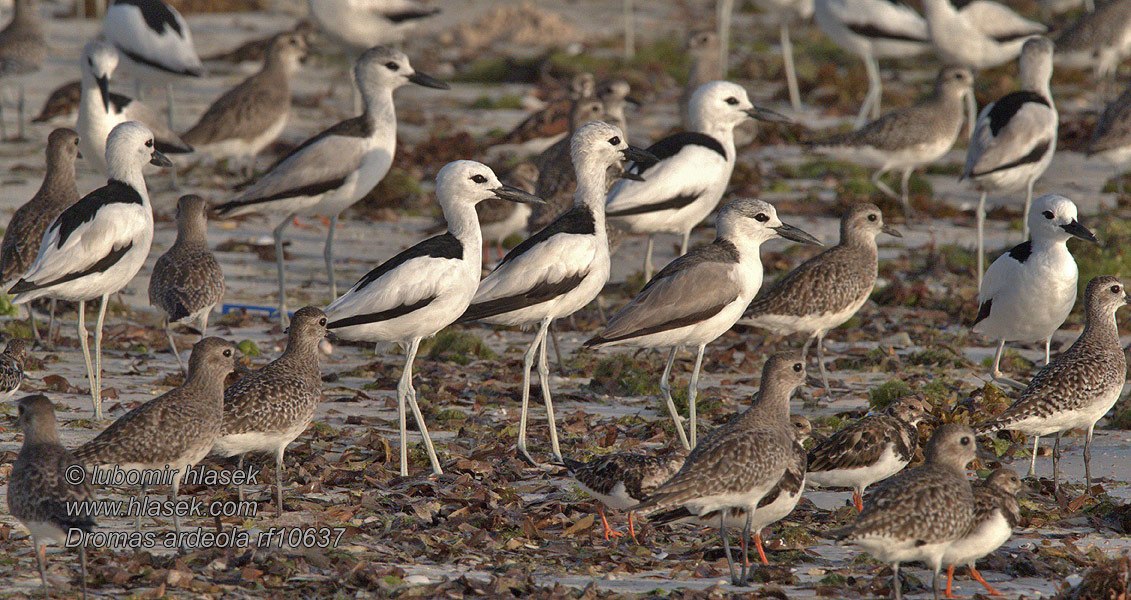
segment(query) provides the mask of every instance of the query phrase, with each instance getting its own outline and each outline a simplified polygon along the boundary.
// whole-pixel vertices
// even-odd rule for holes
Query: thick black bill
[[[150,164],[160,167],[172,167],[173,163],[164,154],[160,152],[155,150],[152,154]]]
[[[545,204],[545,200],[539,197],[512,186],[507,185],[503,185],[493,190],[494,195],[501,199],[514,202],[532,204]]]
[[[902,233],[895,229],[889,226],[884,225],[881,229],[882,232],[895,237],[901,238],[903,237]]]
[[[772,228],[780,237],[797,242],[823,246],[821,242],[811,235],[796,227],[784,223],[780,226]]]
[[[108,113],[110,109],[110,100],[108,87],[109,83],[108,77],[104,76],[96,77],[96,81],[102,100],[105,109]]]
[[[758,106],[752,108],[745,111],[750,117],[760,121],[775,123],[791,124],[793,121],[784,115],[770,109]]]
[[[659,162],[659,158],[650,152],[630,145],[621,151],[625,159],[629,161],[640,163],[644,165],[650,165]]]
[[[633,96],[630,95],[625,97],[625,101],[634,108],[639,108],[643,106],[643,104],[640,100]]]
[[[1098,241],[1094,234],[1088,229],[1082,225],[1076,220],[1071,221],[1073,222],[1060,226],[1064,231],[1074,236],[1094,243],[1098,243]]]
[[[806,385],[813,388],[823,388],[824,386],[823,381],[816,377],[812,375],[806,375]]]
[[[976,457],[982,460],[987,461],[998,461],[999,459],[994,452],[990,451],[979,445],[978,444],[976,451]]]
[[[620,179],[624,179],[642,182],[647,180],[640,175],[634,172],[627,170],[622,170],[619,176]]]
[[[444,82],[421,72],[415,72],[407,79],[411,82],[419,85],[436,89],[450,89],[450,86]]]

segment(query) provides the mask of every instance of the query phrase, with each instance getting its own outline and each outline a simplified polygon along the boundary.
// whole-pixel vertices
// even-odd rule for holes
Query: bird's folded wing
[[[307,143],[277,165],[269,172],[239,195],[231,204],[245,205],[292,197],[320,194],[337,187],[359,168],[362,158],[357,138],[329,134]]]
[[[473,300],[473,305],[523,294],[547,284],[551,285],[587,273],[597,254],[599,240],[591,235],[561,233],[548,238],[519,255],[503,263],[483,279]]]
[[[1056,114],[1048,105],[1035,102],[1025,102],[1019,106],[1004,125],[994,134],[988,121],[980,119],[971,142],[971,147],[968,153],[967,172],[976,177],[1001,168],[1039,160],[1038,150],[1046,149],[1056,140],[1049,135],[1049,128],[1057,122]]]
[[[139,205],[122,203],[102,206],[92,220],[80,224],[60,243],[61,232],[59,218],[55,221],[45,234],[35,261],[23,279],[30,283],[42,286],[58,281],[68,276],[83,272],[130,244],[145,229],[145,222],[139,214]]]
[[[349,326],[346,321],[357,321],[353,324],[371,323],[401,316],[425,306],[439,296],[452,292],[452,282],[462,282],[466,276],[460,268],[461,262],[456,259],[439,259],[428,257],[418,257],[406,261],[398,268],[387,271],[372,281],[361,281],[327,307],[326,312],[330,328]],[[446,324],[436,323],[438,328]]]
[[[716,172],[721,175],[726,165],[726,159],[715,151],[701,145],[686,145],[672,157],[647,168],[641,174],[645,181],[619,179],[607,195],[606,214],[616,217],[618,212],[662,204],[681,196],[698,196],[715,177]]]
[[[1043,34],[1049,29],[1042,24],[1024,18],[998,2],[986,0],[975,0],[959,10],[959,14],[966,18],[968,22],[984,34],[1001,42],[1029,36]]]

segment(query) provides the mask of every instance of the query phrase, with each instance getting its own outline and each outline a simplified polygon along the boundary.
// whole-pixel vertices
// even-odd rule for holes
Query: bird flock
[[[163,0],[111,0],[101,35],[81,49],[76,128],[56,128],[45,140],[47,172],[37,194],[10,217],[0,249],[0,275],[13,304],[26,307],[35,340],[11,339],[0,357],[0,394],[15,399],[29,352],[52,345],[56,301],[77,303],[77,330],[99,434],[68,450],[60,440],[53,401],[38,393],[16,401],[23,442],[8,481],[8,509],[31,534],[45,592],[44,546],[98,530],[97,515],[72,509],[95,505],[101,492],[70,470],[172,471],[168,484],[174,503],[189,472],[209,455],[223,458],[262,453],[275,458],[275,510],[285,513],[285,450],[313,424],[322,394],[321,358],[328,338],[404,347],[404,363],[396,388],[400,476],[410,477],[409,409],[435,477],[449,460],[433,445],[412,377],[421,342],[455,324],[475,322],[533,330],[522,358],[521,411],[514,446],[529,465],[566,474],[597,501],[605,538],[622,536],[607,522],[606,509],[628,511],[629,535],[638,540],[637,515],[655,526],[718,527],[733,586],[751,583],[750,544],[768,565],[760,532],[790,514],[808,487],[850,489],[857,517],[827,535],[892,567],[894,598],[901,597],[900,564],[919,561],[932,571],[936,599],[944,565],[950,597],[954,567],[963,566],[994,595],[973,564],[1002,545],[1020,522],[1021,479],[1004,466],[971,482],[966,469],[981,453],[978,437],[1009,429],[1033,437],[1032,477],[1040,438],[1054,435],[1053,485],[1060,483],[1060,435],[1084,429],[1084,476],[1090,491],[1092,431],[1121,397],[1127,370],[1115,314],[1129,299],[1121,280],[1109,274],[1088,281],[1083,299],[1084,331],[1067,350],[1054,355],[1050,341],[1077,304],[1078,270],[1067,241],[1100,242],[1065,194],[1033,195],[1034,185],[1055,158],[1059,119],[1050,84],[1056,55],[1046,27],[987,0],[956,9],[948,0],[925,0],[924,13],[886,0],[757,1],[779,19],[787,94],[795,113],[803,107],[793,63],[790,24],[810,16],[840,48],[863,59],[870,84],[852,131],[808,135],[803,149],[875,168],[873,183],[914,217],[907,186],[912,172],[938,162],[967,130],[971,141],[960,177],[976,191],[978,312],[969,327],[998,344],[988,378],[1020,393],[1007,409],[972,426],[942,423],[931,404],[906,397],[820,438],[806,417],[791,413],[791,398],[804,386],[820,387],[826,400],[837,396],[826,369],[824,337],[853,318],[873,294],[879,267],[878,235],[903,237],[874,203],[854,203],[842,212],[838,242],[817,239],[764,200],[726,194],[739,158],[735,130],[754,120],[768,127],[792,122],[788,116],[754,103],[746,87],[724,79],[732,2],[718,2],[720,31],[693,31],[686,48],[694,63],[679,106],[682,128],[643,147],[630,145],[625,107],[638,104],[627,81],[574,76],[563,102],[527,119],[503,139],[518,142],[549,120],[567,121],[565,136],[503,178],[481,161],[456,159],[435,174],[435,197],[444,218],[433,235],[379,262],[339,296],[335,275],[334,232],[341,214],[375,189],[392,167],[397,145],[396,89],[411,84],[443,92],[451,85],[416,68],[406,53],[393,47],[413,23],[438,11],[406,0],[360,9],[358,3],[310,0],[311,18],[350,58],[357,115],[327,126],[260,172],[255,161],[287,129],[293,81],[310,49],[307,35],[285,31],[266,42],[261,69],[216,99],[183,135],[174,131],[174,91],[206,76],[185,18]],[[583,346],[665,350],[658,404],[671,420],[673,450],[663,454],[612,452],[583,461],[564,454],[556,423],[548,346],[556,346],[552,325],[596,302],[604,316]],[[190,154],[238,165],[249,180],[220,200],[186,193],[176,203],[176,240],[149,272],[148,301],[159,313],[182,384],[116,417],[103,410],[102,343],[109,299],[136,279],[151,251],[155,219],[144,167],[172,168]],[[208,320],[227,292],[223,271],[209,244],[207,219],[272,215],[278,320],[287,326],[285,351],[267,366],[248,372],[234,343],[208,334]],[[696,404],[706,348],[737,325],[805,339],[801,349],[767,352],[757,392],[723,425],[700,431]],[[288,311],[284,234],[297,217],[329,219],[324,255],[330,303]],[[44,59],[44,29],[37,0],[15,0],[14,17],[0,35],[0,78],[11,82],[38,70]],[[880,61],[932,52],[939,57],[933,91],[913,104],[882,113]],[[983,227],[987,195],[1024,193],[1022,240],[983,269]],[[621,239],[647,235],[642,289],[607,316],[603,299]],[[1071,49],[1091,42],[1099,76],[1131,48],[1092,21],[1128,0],[1115,0],[1084,13],[1063,40]],[[1130,101],[1126,92],[1102,116],[1088,150],[1119,164],[1131,157]],[[1020,88],[975,111],[973,91],[977,70],[1019,61]],[[1045,366],[1025,385],[1001,372],[1002,351],[1009,342],[1045,342]],[[774,239],[826,248],[766,284],[760,246]],[[136,81],[167,88],[165,116],[133,97],[110,91],[119,69]],[[546,413],[550,447],[532,447],[528,440],[534,371]],[[673,366],[685,347],[695,355],[682,415],[670,388]],[[654,237],[679,236],[679,257],[657,270],[653,266]],[[105,185],[80,195],[74,170],[82,160],[107,179]],[[177,323],[201,335],[185,362],[173,334]],[[690,234],[713,214],[714,240],[694,246]],[[37,300],[51,300],[46,336],[36,321]],[[920,451],[920,424],[931,430],[921,466],[907,468]],[[732,560],[729,529],[739,532],[743,559]],[[901,173],[899,194],[881,180],[889,170]],[[809,376],[808,350],[815,340],[818,380]],[[523,240],[502,255],[503,240],[520,232]],[[91,350],[86,318],[98,306]],[[86,597],[86,545],[79,545]],[[20,84],[19,136],[26,135]],[[487,270],[493,243],[500,258]]]

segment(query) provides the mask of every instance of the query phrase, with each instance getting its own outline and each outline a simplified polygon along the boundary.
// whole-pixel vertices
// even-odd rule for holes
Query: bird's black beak
[[[619,178],[624,179],[642,182],[647,180],[640,175],[629,170],[627,169],[621,171]]]
[[[253,372],[253,371],[238,360],[236,360],[234,366],[234,371],[238,376],[242,377]]]
[[[999,459],[995,453],[979,445],[977,446],[976,455],[977,458],[987,461],[998,461]]]
[[[81,151],[81,150],[76,152],[76,158],[81,159],[83,159],[83,155]]]
[[[1072,222],[1061,226],[1063,230],[1071,235],[1094,243],[1098,243],[1098,240],[1092,232],[1074,219]]]
[[[644,104],[634,96],[630,95],[625,97],[625,102],[634,108],[639,109]]]
[[[784,223],[772,229],[781,237],[796,242],[824,246],[821,242],[811,235],[804,231],[796,227]]]
[[[159,151],[154,150],[151,156],[150,164],[160,167],[168,168],[173,166],[172,161]]]
[[[643,164],[644,165],[650,165],[659,162],[659,158],[650,152],[630,145],[621,151],[625,160]]]
[[[824,385],[822,380],[812,375],[806,375],[806,383],[809,387],[818,388],[823,388]]]
[[[526,192],[518,188],[507,185],[503,185],[492,190],[496,197],[505,200],[513,202],[531,204],[545,204],[545,200],[535,195]]]
[[[442,89],[446,90],[451,88],[448,84],[429,75],[419,72],[415,72],[407,79],[411,82],[426,87],[437,89]]]
[[[754,107],[745,111],[751,118],[761,121],[775,123],[790,124],[794,122],[784,115],[767,108],[758,106]]]
[[[882,232],[895,237],[901,238],[903,237],[902,233],[890,226],[884,225],[881,229]]]
[[[109,78],[106,76],[96,76],[96,83],[100,93],[105,110],[109,113],[110,107],[110,102],[108,86],[109,86]]]

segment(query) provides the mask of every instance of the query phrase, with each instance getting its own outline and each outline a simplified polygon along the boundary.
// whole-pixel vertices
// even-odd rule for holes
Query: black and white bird
[[[4,350],[0,355],[0,399],[5,401],[11,399],[18,391],[25,378],[24,367],[28,344],[26,340],[19,338],[12,338],[7,343]]]
[[[401,476],[408,476],[407,436],[405,402],[411,406],[435,474],[441,474],[442,470],[416,400],[416,391],[412,384],[412,368],[421,340],[433,336],[460,317],[467,309],[478,287],[482,268],[482,236],[475,208],[478,203],[491,198],[524,203],[541,202],[538,198],[514,187],[503,185],[489,167],[478,162],[462,160],[450,163],[441,169],[436,178],[436,194],[447,224],[447,232],[427,239],[403,251],[372,270],[326,308],[329,329],[343,339],[373,342],[398,342],[406,348],[406,363],[397,391],[401,449],[400,456]]]
[[[1032,199],[1033,184],[1049,167],[1057,144],[1058,114],[1049,88],[1052,71],[1053,45],[1046,37],[1032,37],[1025,42],[1020,55],[1021,90],[1011,93],[984,107],[978,117],[967,154],[964,170],[959,179],[967,179],[981,191],[977,212],[977,276],[979,289],[982,285],[985,206],[987,192],[993,190],[1026,190],[1023,218],[1023,238],[1028,238],[1028,215]]]
[[[972,486],[974,501],[974,517],[973,526],[967,534],[950,545],[943,557],[943,564],[947,565],[947,581],[945,597],[952,598],[952,585],[954,569],[957,565],[969,566],[971,576],[985,587],[989,595],[997,596],[1002,594],[985,580],[974,566],[975,561],[993,552],[1011,537],[1013,528],[1017,526],[1021,519],[1020,507],[1017,496],[1022,489],[1022,483],[1017,474],[1010,468],[1003,467],[995,470],[984,480],[975,482]]]
[[[765,528],[783,519],[790,514],[799,502],[805,487],[807,454],[803,444],[812,435],[812,425],[805,417],[793,414],[790,418],[790,431],[794,440],[792,460],[774,488],[761,499],[752,517],[751,527],[755,547],[763,564],[769,564],[763,545],[761,532]],[[713,526],[721,516],[725,521],[727,529],[744,529],[748,510],[732,508],[723,513],[715,512],[694,516],[685,506],[648,514],[648,521],[653,524],[667,524],[690,523],[703,526]]]
[[[75,164],[79,154],[79,136],[75,131],[67,128],[59,128],[49,133],[46,151],[46,172],[40,188],[30,200],[15,211],[6,227],[0,247],[0,285],[6,287],[29,269],[36,257],[44,233],[58,215],[79,199],[75,173]],[[29,320],[34,338],[39,340],[39,332],[30,303],[27,305]],[[51,340],[56,302],[52,300],[51,319],[48,326],[47,338]]]
[[[644,266],[645,279],[652,276],[653,237],[658,233],[673,233],[681,236],[681,255],[686,254],[691,230],[718,206],[734,168],[736,157],[734,127],[751,118],[775,122],[789,122],[773,111],[752,105],[743,87],[727,81],[713,81],[700,86],[691,99],[690,110],[694,124],[692,130],[671,135],[653,144],[647,150],[659,161],[626,165],[627,172],[644,178],[644,182],[629,178],[618,180],[608,192],[605,210],[611,224],[631,233],[649,234]]]
[[[880,208],[868,202],[850,206],[841,219],[839,244],[811,258],[780,278],[764,293],[750,303],[741,322],[770,330],[781,335],[803,333],[809,336],[802,351],[805,356],[813,340],[817,341],[817,358],[826,398],[831,392],[824,364],[823,338],[830,330],[842,325],[858,312],[871,295],[878,273],[878,251],[876,236],[882,233],[902,238],[900,231],[885,225]]]
[[[39,0],[14,0],[12,20],[0,32],[0,81],[6,84],[14,81],[18,88],[17,104],[18,130],[18,139],[24,139],[25,123],[25,92],[24,79],[40,70],[50,52],[45,37],[44,27],[39,12]],[[2,111],[3,102],[0,98],[0,136],[7,139],[7,130]]]
[[[811,235],[780,220],[773,206],[758,199],[736,199],[723,206],[717,218],[717,236],[711,244],[698,247],[669,264],[652,278],[632,301],[613,315],[604,329],[584,344],[591,347],[629,346],[643,348],[671,348],[660,382],[660,389],[681,443],[687,449],[694,447],[697,440],[697,420],[696,399],[699,375],[706,345],[721,336],[736,323],[762,286],[763,268],[760,256],[761,245],[769,240],[782,238],[798,242],[820,245]],[[688,389],[689,430],[686,434],[670,392],[669,378],[677,353],[684,345],[696,348],[696,358]]]
[[[119,124],[128,121],[137,121],[146,126],[153,133],[157,150],[167,154],[179,154],[192,152],[193,148],[187,144],[168,127],[156,112],[142,102],[109,90],[110,81],[119,63],[120,53],[109,44],[100,40],[94,40],[84,47],[81,65],[82,77],[82,90],[76,126],[80,139],[83,156],[98,173],[108,175],[108,168],[105,156],[107,135]]]
[[[1073,237],[1097,243],[1095,235],[1078,221],[1076,204],[1061,195],[1050,194],[1036,199],[1028,218],[1031,239],[1014,247],[994,261],[987,270],[978,296],[979,312],[974,321],[973,331],[999,342],[991,372],[993,379],[1022,389],[1026,387],[1005,377],[1000,370],[1000,362],[1006,343],[1043,341],[1045,346],[1045,363],[1049,364],[1051,338],[1071,312],[1076,300],[1078,279],[1077,265],[1067,247],[1067,241]]]
[[[13,304],[22,304],[41,297],[79,302],[78,333],[86,364],[96,420],[102,418],[101,393],[101,352],[102,332],[109,296],[125,287],[141,268],[148,254],[153,236],[153,213],[142,170],[145,165],[171,166],[169,159],[155,149],[153,134],[143,124],[129,121],[115,127],[107,138],[106,159],[109,170],[108,184],[88,194],[59,215],[45,233],[36,258],[26,274],[7,291],[14,295]],[[101,299],[95,335],[95,361],[92,366],[85,323],[85,302]]]
[[[681,468],[687,456],[687,451],[681,447],[663,456],[634,452],[620,452],[594,457],[585,463],[565,457],[564,464],[569,475],[587,495],[597,500],[597,509],[602,522],[605,540],[624,536],[609,526],[605,512],[606,507],[613,510],[626,510],[645,500],[659,485],[666,481]],[[638,542],[635,535],[634,512],[628,511],[629,533],[633,540]]]
[[[970,531],[974,516],[974,501],[972,489],[965,473],[965,466],[976,458],[977,448],[974,432],[967,426],[947,423],[936,430],[927,445],[924,464],[887,480],[868,495],[864,509],[851,525],[832,532],[841,542],[858,546],[878,560],[892,566],[894,599],[901,600],[902,594],[899,567],[901,563],[921,562],[933,571],[932,586],[935,600],[940,600],[939,575],[947,549]]]
[[[926,21],[913,9],[904,4],[885,0],[814,0],[814,19],[821,30],[839,46],[862,59],[866,69],[869,85],[867,93],[856,118],[854,128],[859,128],[870,119],[878,119],[881,113],[882,83],[878,60],[908,58],[926,52],[930,47]]]
[[[44,395],[31,395],[19,400],[17,423],[24,436],[23,444],[11,469],[7,493],[8,506],[12,515],[21,522],[31,535],[44,594],[49,597],[48,586],[45,573],[46,543],[53,542],[62,547],[70,537],[72,530],[78,530],[85,534],[91,533],[97,524],[91,516],[92,504],[96,499],[90,486],[82,477],[77,484],[71,480],[68,470],[79,466],[78,461],[60,442],[55,416],[55,407]],[[82,597],[86,599],[86,562],[85,543],[78,545],[82,569]]]
[[[510,251],[489,275],[483,278],[469,308],[458,322],[480,320],[499,325],[539,326],[534,338],[524,355],[521,416],[517,448],[524,458],[535,463],[526,448],[526,431],[531,369],[537,356],[540,383],[547,410],[553,457],[562,462],[554,418],[545,343],[550,325],[555,319],[571,315],[595,299],[609,278],[610,264],[604,209],[607,169],[623,159],[645,162],[655,158],[651,154],[629,146],[617,127],[598,121],[585,124],[572,136],[571,155],[577,180],[574,206],[541,230]]]
[[[219,158],[228,157],[244,161],[249,172],[254,171],[255,159],[259,152],[276,140],[287,124],[291,105],[290,81],[308,51],[304,36],[295,32],[285,32],[273,38],[260,70],[223,94],[208,107],[194,126],[185,132],[182,138],[197,151]]]
[[[172,353],[187,377],[190,373],[180,358],[172,333],[172,323],[193,323],[202,337],[206,335],[209,317],[213,309],[223,298],[225,291],[225,282],[222,268],[208,245],[206,235],[206,216],[207,206],[203,198],[196,195],[185,195],[178,200],[176,211],[177,236],[173,245],[156,260],[150,278],[148,289],[149,303],[165,313],[165,329]]]
[[[171,472],[171,502],[176,504],[180,487],[190,469],[208,454],[221,430],[223,411],[225,378],[236,369],[236,346],[231,342],[215,337],[201,339],[193,348],[190,356],[188,373],[182,385],[140,405],[120,417],[95,437],[74,450],[75,457],[86,466],[111,466],[127,471],[167,470]],[[173,514],[173,522],[179,540],[181,515]],[[143,482],[140,494],[144,494],[146,486]]]
[[[440,12],[439,8],[431,7],[414,0],[309,0],[308,5],[311,18],[329,38],[351,50],[361,50],[377,44],[395,44],[401,42],[407,32],[413,28],[417,22]]]
[[[660,485],[648,499],[633,508],[638,511],[682,506],[694,515],[716,514],[733,585],[747,585],[748,545],[755,512],[761,500],[771,492],[796,459],[795,444],[790,423],[790,396],[805,380],[805,367],[800,352],[788,351],[771,355],[764,364],[760,387],[749,408],[718,428],[709,432],[691,452],[681,468],[672,478]],[[746,518],[742,533],[744,553],[741,576],[736,576],[730,551],[726,516],[730,509],[746,510]]]
[[[216,214],[228,217],[254,213],[278,214],[285,216],[274,231],[279,297],[279,317],[282,322],[287,318],[282,235],[295,216],[323,215],[331,218],[324,251],[324,258],[332,297],[337,295],[333,266],[333,238],[339,214],[369,193],[386,175],[392,163],[396,145],[396,118],[392,92],[408,83],[446,90],[448,85],[414,69],[403,52],[377,45],[362,54],[354,68],[355,81],[363,99],[363,111],[361,115],[340,122],[305,141],[232,200],[216,207]]]
[[[174,130],[174,105],[172,91],[173,84],[189,79],[201,78],[204,74],[203,65],[196,51],[188,24],[179,12],[164,0],[112,0],[105,13],[103,27],[104,36],[122,55],[125,67],[139,84],[145,82],[165,86],[168,104],[167,123],[170,130]]]
[[[973,78],[969,71],[960,67],[943,67],[936,79],[933,93],[925,99],[913,105],[890,112],[856,130],[807,143],[818,152],[851,162],[877,169],[872,178],[873,183],[889,197],[900,199],[905,216],[912,213],[908,192],[909,179],[914,170],[936,162],[948,153],[957,139],[964,120],[964,98],[971,93]],[[901,187],[898,196],[880,178],[891,169],[901,171]]]
[[[928,405],[918,398],[910,397],[895,401],[881,412],[869,414],[837,431],[815,444],[809,451],[807,482],[816,487],[847,487],[853,490],[852,501],[858,512],[863,510],[863,494],[868,486],[888,478],[903,470],[914,458],[919,447],[918,423],[930,417]]]
[[[1066,350],[1041,369],[1018,399],[1001,413],[976,427],[980,433],[992,433],[1002,430],[1012,430],[1034,436],[1034,449],[1029,474],[1034,476],[1037,445],[1041,436],[1056,434],[1053,455],[1053,480],[1055,488],[1059,481],[1060,434],[1076,429],[1085,429],[1084,461],[1087,486],[1091,488],[1090,459],[1090,444],[1095,424],[1106,415],[1120,397],[1126,378],[1126,359],[1120,339],[1115,312],[1129,301],[1123,284],[1113,276],[1101,276],[1090,280],[1085,293],[1085,327],[1079,338]]]
[[[224,457],[239,456],[239,465],[242,470],[245,455],[251,451],[273,454],[276,468],[276,506],[280,515],[283,510],[282,476],[285,450],[310,424],[322,396],[319,344],[325,338],[327,321],[323,311],[308,305],[296,311],[287,331],[287,345],[282,355],[264,367],[246,375],[224,391],[223,424],[212,448],[215,454]],[[238,487],[239,499],[243,500],[243,488],[241,483]]]

